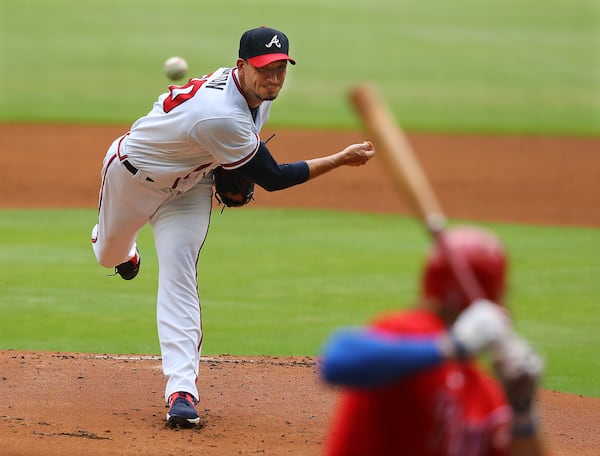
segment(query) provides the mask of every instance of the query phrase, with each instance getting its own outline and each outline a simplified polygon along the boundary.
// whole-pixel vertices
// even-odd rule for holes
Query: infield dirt
[[[318,382],[314,358],[220,356],[202,359],[200,381],[203,428],[196,430],[171,430],[164,425],[163,382],[159,357],[139,355],[125,356],[0,350],[0,454],[38,456],[73,454],[100,455],[240,455],[257,454],[280,455],[319,455],[337,395],[335,390]],[[409,136],[447,214],[462,219],[592,227],[600,227],[600,138],[497,137],[413,134]],[[67,126],[0,124],[0,207],[96,207],[100,164],[108,144],[128,128],[121,126]],[[265,207],[307,207],[372,212],[405,213],[406,209],[396,195],[375,159],[364,167],[340,169],[297,188],[274,193],[257,190],[255,205]],[[600,399],[543,390],[538,398],[543,415],[543,431],[555,455],[600,456]],[[292,161],[338,150],[349,143],[364,139],[361,133],[279,130],[269,146],[280,161]]]

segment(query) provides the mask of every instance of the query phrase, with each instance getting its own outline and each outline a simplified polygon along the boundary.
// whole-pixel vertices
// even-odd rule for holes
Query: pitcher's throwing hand
[[[346,165],[349,166],[360,166],[366,164],[375,154],[375,150],[373,145],[370,141],[366,141],[361,143],[351,145],[347,147],[341,152]]]

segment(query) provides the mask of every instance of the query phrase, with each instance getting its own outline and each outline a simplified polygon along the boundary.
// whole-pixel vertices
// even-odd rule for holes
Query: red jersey
[[[326,447],[326,454],[330,456],[350,456],[354,455],[373,456],[498,456],[507,454],[511,438],[510,427],[511,413],[500,384],[472,361],[447,363],[415,374],[386,387],[370,390],[345,389],[342,393]],[[417,336],[436,334],[446,330],[442,321],[433,313],[421,309],[385,315],[373,323],[373,328],[381,333]]]

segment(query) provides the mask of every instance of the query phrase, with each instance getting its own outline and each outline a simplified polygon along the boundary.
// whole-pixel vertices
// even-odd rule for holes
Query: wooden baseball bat
[[[418,160],[413,148],[374,85],[366,83],[353,87],[350,92],[351,101],[373,142],[386,172],[388,173],[395,188],[402,196],[407,197],[411,208],[425,225],[446,258],[453,273],[463,292],[471,301],[484,296],[480,286],[471,270],[461,256],[455,255],[449,247],[443,235],[446,224],[446,218],[431,185]]]

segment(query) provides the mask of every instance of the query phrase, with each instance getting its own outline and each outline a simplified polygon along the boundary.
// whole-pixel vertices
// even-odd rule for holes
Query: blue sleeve
[[[418,371],[439,365],[444,361],[443,357],[433,338],[395,338],[385,337],[362,329],[343,329],[336,332],[332,335],[324,347],[319,365],[320,376],[326,381],[333,384],[359,388],[377,388],[398,381],[409,375]]]
[[[301,161],[287,164],[278,164],[264,143],[262,141],[255,156],[247,163],[237,169],[241,174],[250,179],[263,188],[268,191],[272,191],[281,190],[307,181],[309,177],[309,170],[308,165],[305,161]]]

